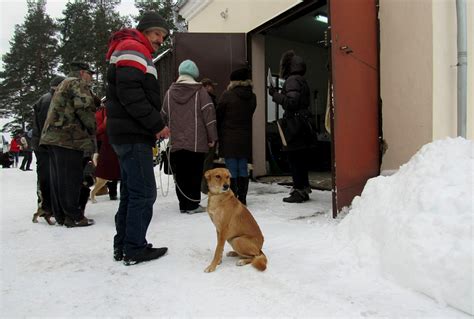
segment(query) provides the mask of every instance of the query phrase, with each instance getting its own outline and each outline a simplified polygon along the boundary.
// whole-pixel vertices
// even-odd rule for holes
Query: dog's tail
[[[266,270],[267,266],[267,259],[263,251],[260,251],[261,254],[253,258],[252,262],[251,263],[255,268],[261,271],[262,271]]]

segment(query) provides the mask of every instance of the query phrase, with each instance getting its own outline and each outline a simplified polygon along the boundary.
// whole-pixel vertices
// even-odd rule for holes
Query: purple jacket
[[[217,140],[217,130],[216,123],[215,108],[209,95],[200,83],[185,81],[180,81],[179,80],[172,84],[166,93],[164,99],[161,112],[164,122],[170,129],[170,139],[171,151],[186,150],[196,152],[207,153],[209,149],[208,144]]]

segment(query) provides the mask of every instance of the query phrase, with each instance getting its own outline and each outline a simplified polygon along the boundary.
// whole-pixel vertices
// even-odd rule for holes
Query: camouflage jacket
[[[74,76],[68,76],[57,88],[50,105],[44,127],[41,134],[40,145],[52,145],[77,150],[84,151],[87,155],[96,152],[96,141],[95,137],[96,133],[95,106],[93,96],[87,83],[79,78]]]

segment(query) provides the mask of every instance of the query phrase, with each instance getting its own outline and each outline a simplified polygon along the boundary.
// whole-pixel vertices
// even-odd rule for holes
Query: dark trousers
[[[52,213],[51,202],[51,195],[50,186],[51,182],[50,177],[50,159],[47,150],[41,151],[35,151],[36,160],[37,186],[37,194],[38,208],[40,208],[47,212]]]
[[[58,223],[64,223],[64,219],[67,217],[73,220],[80,220],[83,216],[80,206],[79,201],[83,178],[83,152],[56,146],[48,146],[50,162],[50,176],[51,204],[54,216]]]
[[[21,164],[20,169],[25,170],[30,170],[30,166],[32,161],[32,151],[24,151],[24,156]]]
[[[109,197],[117,197],[117,190],[118,180],[115,180],[107,182],[107,186],[109,195]]]
[[[293,181],[293,188],[302,190],[306,187],[309,187],[308,166],[308,159],[307,150],[297,150],[295,151],[288,151],[287,154],[288,161],[290,165],[291,172]]]
[[[175,177],[176,187],[176,191],[179,202],[179,210],[193,210],[199,206],[201,181],[203,174],[203,165],[205,153],[200,153],[182,150],[171,153],[171,163]]]
[[[113,147],[119,159],[121,173],[120,194],[120,202],[118,210],[115,216],[116,234],[114,238],[114,248],[122,249],[127,256],[132,256],[136,254],[147,245],[146,234],[153,215],[153,205],[156,199],[157,193],[154,172],[152,148],[150,145],[142,144],[114,144]]]

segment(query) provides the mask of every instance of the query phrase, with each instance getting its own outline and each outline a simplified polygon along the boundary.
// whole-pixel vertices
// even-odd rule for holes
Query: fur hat
[[[50,82],[50,87],[52,88],[56,88],[65,78],[66,77],[60,76],[55,76]]]
[[[241,68],[236,70],[235,70],[231,73],[230,78],[231,81],[244,81],[249,79],[250,78],[249,73],[250,73],[248,68]]]
[[[199,70],[195,63],[191,60],[187,59],[189,60],[184,60],[179,66],[178,71],[179,75],[185,75],[185,74],[190,76],[194,79],[197,79],[199,76]]]
[[[159,14],[155,12],[151,11],[147,12],[145,12],[139,22],[136,28],[138,31],[143,32],[150,29],[154,29],[154,28],[158,29],[164,33],[165,37],[169,34],[169,27],[165,19]]]

